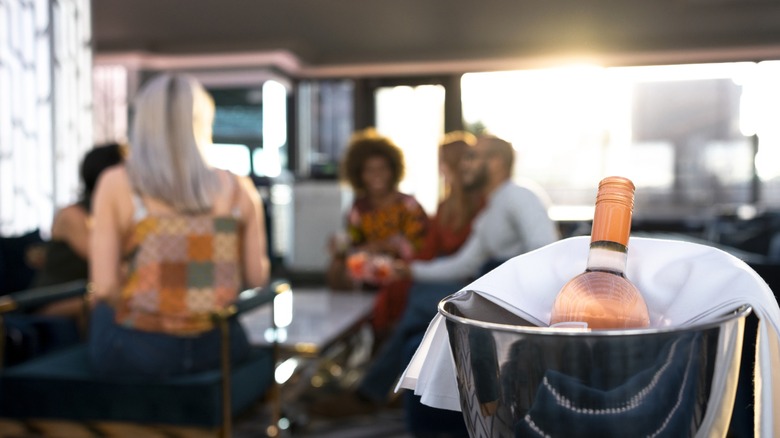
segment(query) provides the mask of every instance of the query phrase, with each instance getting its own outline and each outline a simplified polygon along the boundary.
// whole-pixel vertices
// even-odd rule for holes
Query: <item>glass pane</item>
[[[338,176],[339,165],[343,150],[347,145],[354,130],[353,102],[354,98],[354,80],[319,80],[317,81],[302,81],[296,90],[297,114],[297,122],[296,155],[298,160],[294,167],[299,176],[329,179],[334,179]]]
[[[256,149],[252,151],[252,162],[255,176],[276,178],[282,174],[280,156],[278,150],[272,149]]]
[[[100,65],[94,67],[93,72],[92,88],[94,110],[93,115],[93,138],[96,145],[115,141],[125,142],[127,138],[128,122],[128,99],[127,94],[128,82],[127,71],[123,66]]]
[[[216,142],[228,142],[239,139],[253,139],[258,140],[262,139],[263,114],[262,101],[262,91],[258,88],[234,88],[232,89],[208,89],[215,101],[216,109],[213,134]]]
[[[287,167],[286,159],[287,129],[287,90],[281,83],[270,80],[264,83],[262,90],[263,116],[262,126],[263,146],[263,173],[268,176],[276,177],[281,175],[282,169]]]
[[[213,166],[222,169],[228,170],[238,175],[247,176],[250,174],[250,153],[249,149],[246,145],[238,144],[213,144],[205,147],[204,151],[207,161]]]
[[[444,133],[444,108],[445,88],[439,85],[423,85],[414,87],[404,86],[379,88],[375,93],[376,103],[376,129],[393,140],[404,152],[406,168],[406,174],[400,185],[400,191],[413,195],[429,214],[434,213],[438,204],[439,189],[438,160],[438,145]]]
[[[758,150],[755,160],[757,175],[763,183],[761,195],[765,203],[776,208],[780,208],[780,126],[777,122],[777,118],[780,113],[780,61],[768,61],[759,63],[752,81],[745,85],[747,97],[742,101],[747,111],[754,115],[754,122],[747,129],[754,128],[759,138]]]
[[[0,198],[0,234],[15,234],[37,227],[46,235],[54,209],[74,200],[78,190],[78,165],[85,150],[91,147],[91,49],[89,37],[89,1],[81,0],[48,1],[44,0],[11,0],[0,2],[0,93],[4,98],[0,104],[0,141],[4,149],[0,155],[0,165],[3,169],[3,194]],[[73,29],[86,29],[82,37]]]
[[[264,148],[282,148],[287,142],[287,91],[283,85],[275,81],[269,80],[262,87],[263,106],[262,134],[264,139],[263,144]]]
[[[509,72],[466,74],[462,80],[464,117],[470,126],[481,127],[514,143],[517,156],[515,177],[530,177],[546,188],[556,207],[592,206],[597,181],[610,174],[619,174],[632,178],[637,185],[636,216],[648,218],[687,218],[712,214],[714,204],[728,205],[752,202],[753,152],[751,138],[740,130],[746,118],[742,102],[743,90],[756,65],[751,62],[706,65],[604,68],[591,66]],[[556,211],[586,213],[587,209],[560,208]],[[559,219],[588,219],[584,217],[555,217]]]

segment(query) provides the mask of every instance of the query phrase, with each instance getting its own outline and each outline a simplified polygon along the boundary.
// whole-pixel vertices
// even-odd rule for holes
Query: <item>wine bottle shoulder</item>
[[[636,286],[624,276],[609,272],[599,271],[586,271],[574,277],[565,284],[559,293],[554,303],[551,318],[551,324],[569,321],[586,322],[591,329],[642,327],[649,325],[649,317],[646,305],[640,292]]]

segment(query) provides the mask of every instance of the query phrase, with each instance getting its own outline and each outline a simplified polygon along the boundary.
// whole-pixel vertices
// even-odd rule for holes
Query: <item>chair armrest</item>
[[[245,290],[239,294],[237,301],[232,305],[218,311],[212,313],[212,318],[214,321],[225,320],[235,317],[240,314],[266,304],[271,304],[279,294],[290,291],[291,287],[288,281],[280,279],[272,282],[267,287],[259,287]]]
[[[238,314],[248,311],[268,303],[272,303],[275,298],[280,294],[291,290],[290,283],[286,280],[280,279],[271,282],[268,286],[261,288],[248,289],[241,293],[235,305]]]
[[[32,308],[57,301],[75,297],[83,297],[87,292],[87,282],[83,280],[78,280],[61,284],[19,291],[0,297],[0,314],[19,310],[23,311]]]

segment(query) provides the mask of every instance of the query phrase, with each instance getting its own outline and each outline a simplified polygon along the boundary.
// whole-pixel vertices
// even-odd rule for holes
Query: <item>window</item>
[[[439,199],[438,146],[444,133],[444,108],[445,88],[440,85],[418,85],[416,86],[399,86],[378,88],[375,93],[376,111],[376,127],[377,131],[393,140],[404,153],[406,173],[398,188],[403,192],[413,195],[430,215],[436,211]]]
[[[92,147],[91,38],[90,3],[83,0],[61,0],[53,2],[18,0],[2,0],[0,4],[0,103],[0,234],[12,235],[40,228],[46,235],[55,209],[75,201],[79,189],[78,166],[85,152]]]
[[[677,219],[712,215],[719,207],[755,203],[775,208],[780,207],[777,185],[780,175],[780,130],[768,120],[780,113],[780,82],[777,63],[727,63],[723,64],[604,68],[589,66],[507,72],[475,73],[463,75],[462,93],[465,122],[472,126],[483,126],[489,131],[512,142],[516,150],[516,177],[530,177],[546,188],[555,206],[556,219],[585,219],[591,216],[597,181],[611,173],[631,177],[637,185],[636,218]],[[761,183],[757,192],[754,178],[760,178]],[[760,140],[756,146],[754,132]]]
[[[353,102],[355,85],[353,80],[337,80],[302,81],[297,88],[297,114],[298,128],[295,169],[297,176],[330,179],[336,179],[338,175],[339,165],[343,151],[346,147],[354,130]]]
[[[267,80],[260,86],[252,87],[246,86],[240,87],[210,88],[209,91],[214,98],[216,109],[213,133],[214,147],[210,152],[214,163],[220,167],[234,169],[240,174],[274,178],[279,177],[287,166],[288,147],[287,140],[287,90],[283,84],[272,80]],[[238,146],[242,146],[246,151],[239,151]]]
[[[238,175],[247,176],[251,173],[251,164],[249,148],[245,145],[241,144],[221,144],[215,143],[206,147],[204,152],[207,160],[212,166],[222,169],[228,170]]]

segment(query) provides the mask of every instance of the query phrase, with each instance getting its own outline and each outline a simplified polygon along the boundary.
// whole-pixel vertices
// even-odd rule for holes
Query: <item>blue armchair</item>
[[[272,423],[268,430],[271,436],[278,434],[277,426],[280,413],[278,391],[273,377],[278,347],[274,344],[270,347],[254,349],[247,359],[238,364],[230,365],[228,326],[229,321],[245,311],[264,305],[271,304],[278,295],[291,292],[290,284],[280,279],[267,287],[244,291],[235,304],[212,315],[222,333],[221,369],[177,377],[161,382],[145,382],[102,379],[94,376],[90,369],[86,345],[82,343],[35,358],[5,369],[0,377],[0,416],[21,419],[59,419],[77,421],[116,421],[149,424],[183,425],[216,429],[223,438],[231,435],[233,417],[246,409],[259,399],[266,398],[272,406]],[[54,287],[19,292],[0,298],[0,318],[27,307],[54,300],[86,294],[86,286],[82,281]]]

